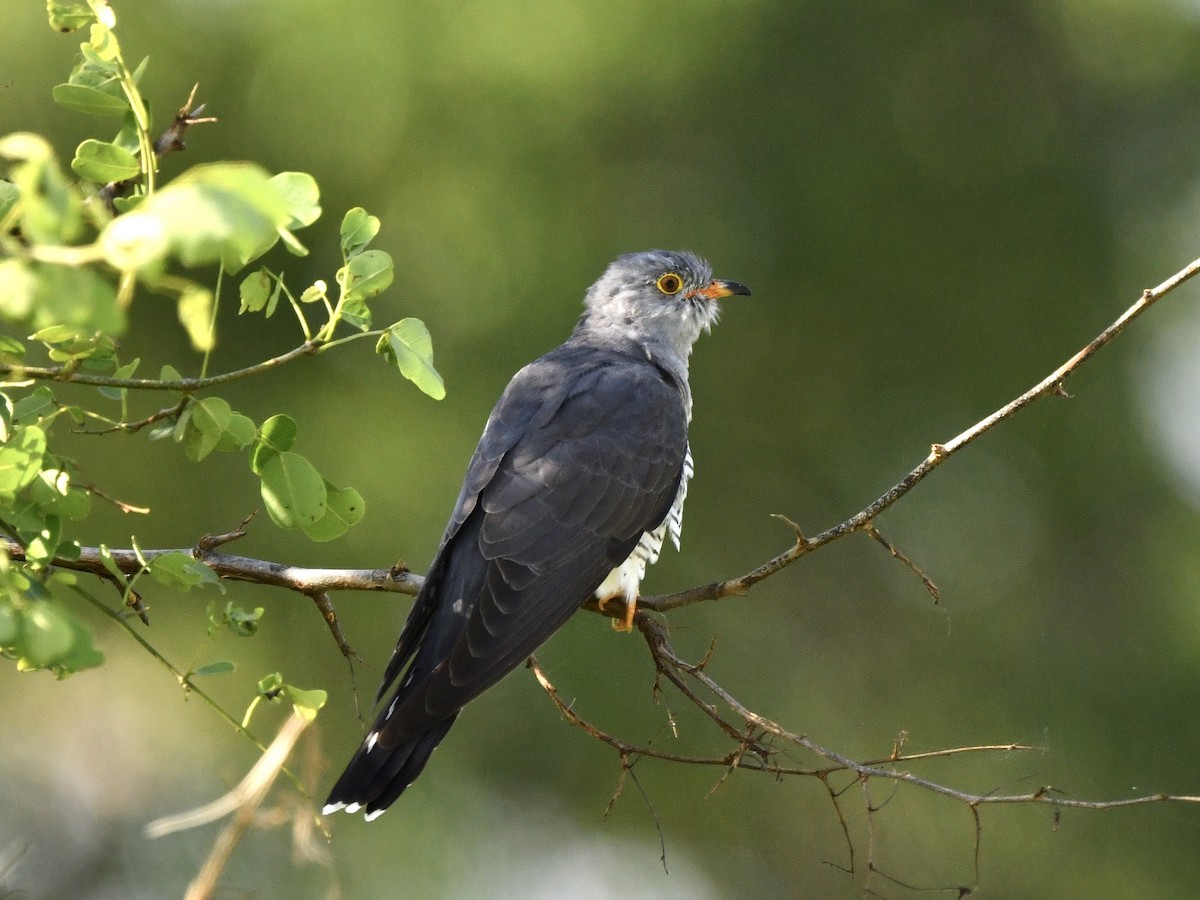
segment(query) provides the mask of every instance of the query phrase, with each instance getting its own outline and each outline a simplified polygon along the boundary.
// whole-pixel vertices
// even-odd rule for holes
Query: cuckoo
[[[691,252],[654,250],[623,255],[587,291],[584,311],[568,341],[520,370],[511,380],[488,419],[441,542],[384,673],[376,702],[397,686],[330,794],[324,811],[364,812],[368,821],[381,814],[416,779],[464,706],[520,664],[593,595],[603,605],[618,599],[625,604],[617,628],[631,629],[641,580],[668,535],[678,550],[684,502],[692,469],[688,433],[692,404],[687,365],[694,342],[716,322],[720,298],[751,293],[742,283],[714,279],[709,264]]]

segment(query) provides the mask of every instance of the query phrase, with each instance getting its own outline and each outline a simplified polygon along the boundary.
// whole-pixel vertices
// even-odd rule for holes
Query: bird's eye
[[[683,282],[680,276],[674,273],[666,273],[658,278],[656,284],[657,288],[663,293],[667,295],[673,295],[679,292],[683,286]]]

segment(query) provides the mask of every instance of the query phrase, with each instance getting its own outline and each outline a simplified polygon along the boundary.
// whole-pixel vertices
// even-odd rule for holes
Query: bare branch
[[[905,495],[936,468],[973,441],[1044,396],[1066,394],[1062,384],[1075,370],[1119,334],[1135,319],[1158,300],[1200,272],[1199,258],[1154,288],[1148,289],[1108,327],[1043,379],[1016,398],[944,443],[934,443],[928,456],[902,479],[858,513],[810,539],[805,539],[796,527],[797,539],[795,545],[751,571],[737,578],[705,585],[668,595],[641,597],[638,602],[641,608],[662,612],[703,601],[721,599],[746,592],[752,586],[783,569],[813,550],[863,528]]]
[[[308,596],[329,591],[380,591],[412,595],[417,593],[424,579],[402,566],[380,569],[348,569],[299,567],[277,562],[205,551],[201,548],[178,548],[141,550],[141,558],[148,562],[160,556],[181,553],[189,555],[206,565],[222,578],[288,589]],[[107,572],[99,548],[84,547],[77,560],[57,559],[52,563],[55,567],[88,573],[103,577]],[[143,564],[134,550],[116,549],[109,551],[116,566],[126,575],[143,571]],[[22,561],[26,551],[12,539],[1,539],[1,543],[11,558]]]

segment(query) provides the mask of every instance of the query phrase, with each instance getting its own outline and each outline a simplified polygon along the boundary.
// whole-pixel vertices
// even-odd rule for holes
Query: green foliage
[[[48,669],[62,676],[102,661],[87,630],[64,604],[59,588],[76,578],[55,565],[81,558],[76,529],[91,513],[93,489],[82,484],[75,461],[57,449],[65,429],[112,434],[107,440],[173,439],[192,462],[201,463],[215,453],[245,453],[270,519],[280,527],[302,530],[312,541],[333,541],[362,519],[366,503],[358,490],[337,487],[295,449],[297,423],[283,413],[258,424],[209,389],[230,379],[207,377],[216,349],[224,276],[242,270],[280,243],[295,256],[309,253],[295,234],[321,216],[320,190],[313,176],[299,172],[272,174],[252,162],[213,162],[187,168],[169,180],[160,176],[150,113],[139,88],[149,60],[128,67],[114,29],[117,16],[104,0],[46,4],[51,27],[85,35],[68,78],[50,91],[56,104],[118,127],[80,142],[66,167],[49,142],[35,133],[15,132],[0,139],[0,318],[12,331],[0,338],[0,477],[0,652],[24,669]],[[394,262],[384,250],[369,248],[381,229],[379,219],[355,207],[342,219],[339,265],[329,281],[319,280],[295,297],[279,272],[256,266],[238,284],[239,314],[271,316],[284,301],[296,314],[278,327],[300,328],[296,350],[232,373],[235,378],[265,375],[283,363],[365,337],[379,337],[384,356],[431,397],[445,396],[427,332],[416,319],[405,319],[385,331],[372,331],[372,301],[394,282]],[[118,339],[138,323],[141,306],[169,297],[192,347],[201,355],[197,364],[156,362],[160,378],[136,378],[141,359],[122,360]],[[139,553],[133,573],[101,545],[99,556],[121,604],[139,602],[133,586],[145,575],[161,588],[179,592],[222,585],[211,569],[187,553]],[[230,603],[209,611],[209,632],[225,628],[248,637],[258,628],[263,609],[247,612]],[[298,706],[314,711],[320,704],[309,693],[283,686]],[[190,675],[217,675],[233,669],[222,661],[202,666]],[[215,265],[219,273],[213,285],[196,268]],[[64,393],[70,381],[86,387]]]
[[[215,602],[210,601],[207,610],[209,636],[214,636],[223,628],[227,628],[234,634],[241,637],[251,637],[256,634],[264,612],[264,607],[258,607],[251,611],[246,611],[232,601],[228,601],[219,611]]]
[[[267,675],[258,682],[258,693],[249,706],[242,721],[243,727],[248,727],[254,712],[261,701],[265,700],[275,703],[286,701],[292,703],[294,711],[299,715],[311,721],[327,700],[327,692],[319,689],[305,690],[286,683],[280,673],[276,672]]]
[[[150,575],[161,584],[185,593],[194,587],[214,585],[223,593],[225,589],[212,569],[187,554],[179,552],[158,555],[148,562],[147,569]]]
[[[431,337],[423,321],[413,318],[406,318],[389,327],[377,344],[376,351],[395,364],[403,375],[410,380],[422,391],[435,399],[443,399],[446,394],[443,379],[433,366],[433,354]]]
[[[109,182],[123,181],[134,177],[141,171],[136,156],[128,150],[114,143],[108,143],[89,138],[81,143],[71,164],[73,171],[85,180],[101,184]]]

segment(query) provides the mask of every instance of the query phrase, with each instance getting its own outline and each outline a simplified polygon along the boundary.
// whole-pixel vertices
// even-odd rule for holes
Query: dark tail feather
[[[431,754],[445,736],[457,717],[456,713],[422,734],[392,748],[385,748],[372,740],[377,733],[373,731],[360,747],[332,789],[322,812],[327,815],[344,808],[348,812],[365,811],[367,821],[371,821],[388,808],[419,775],[427,763]]]

